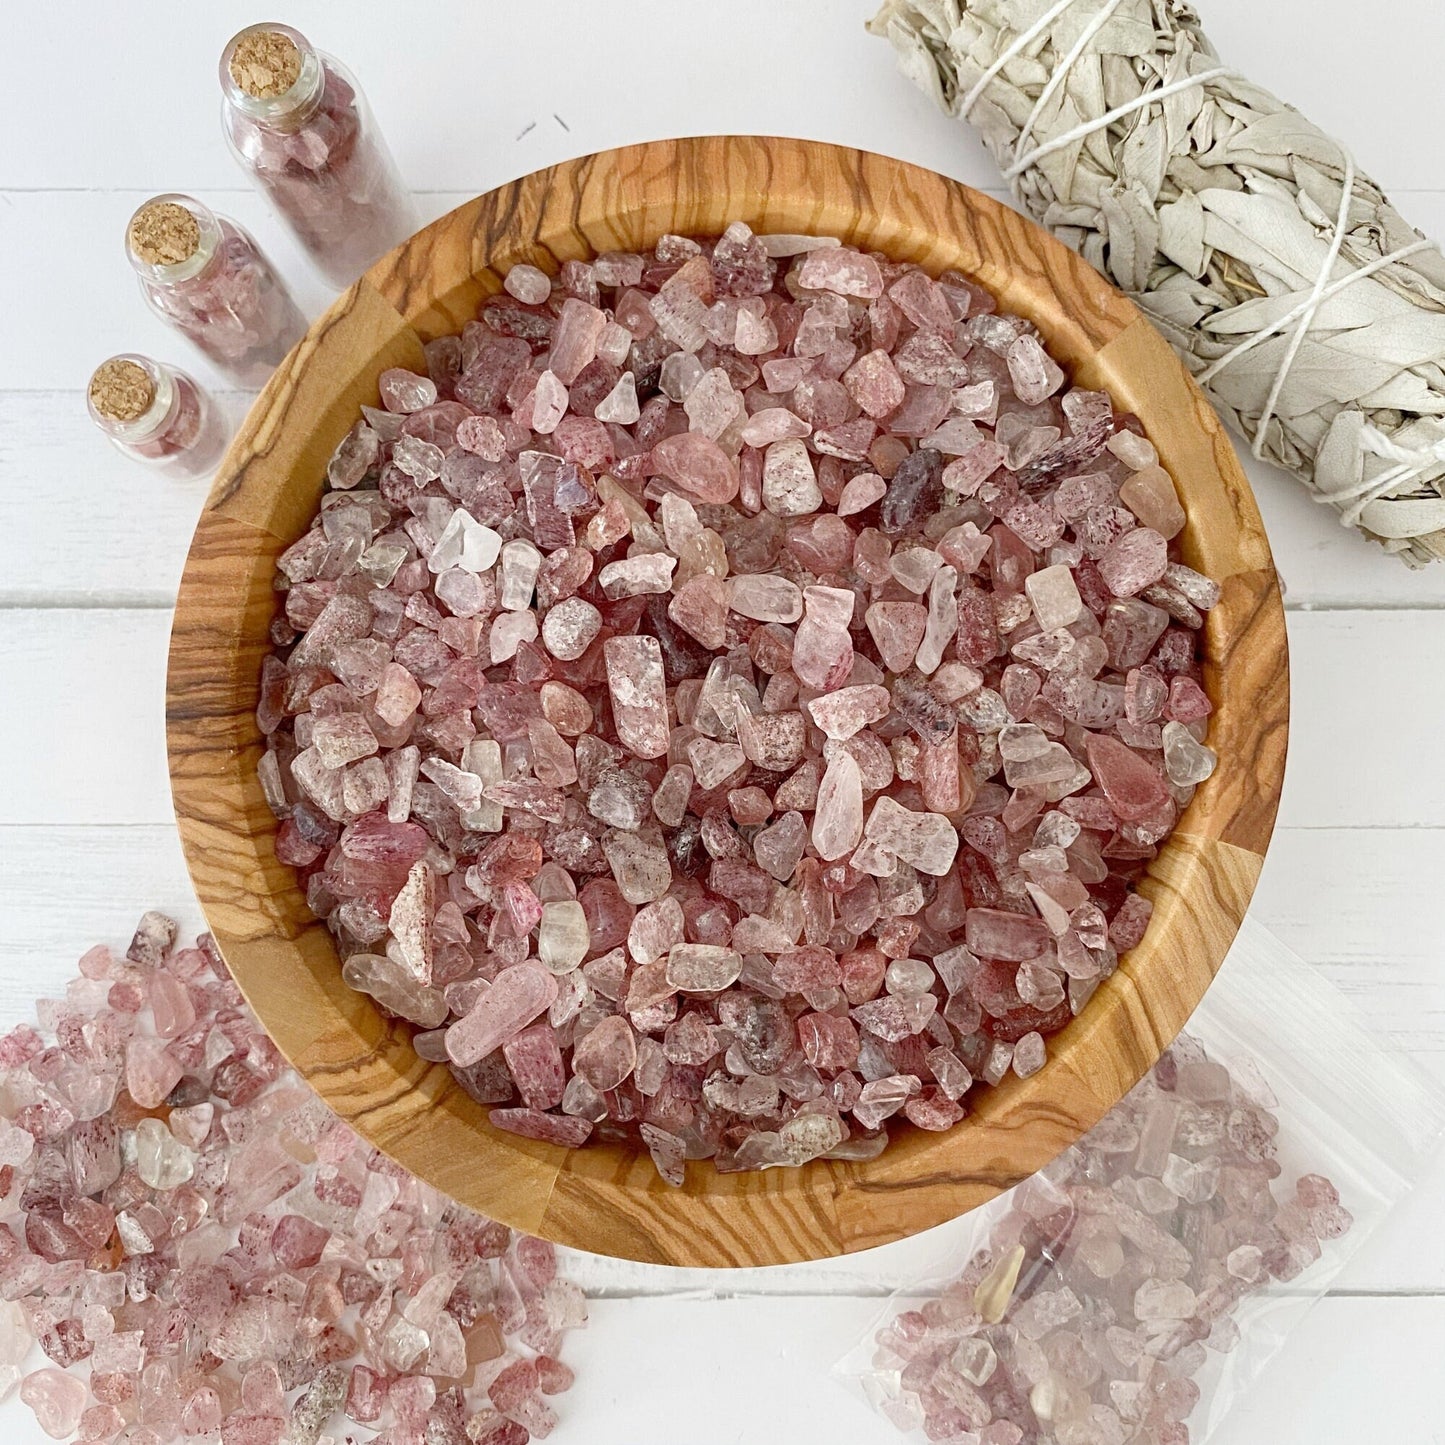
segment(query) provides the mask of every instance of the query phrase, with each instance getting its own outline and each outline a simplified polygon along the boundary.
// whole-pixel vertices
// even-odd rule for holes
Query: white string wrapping
[[[1250,439],[1252,452],[1295,471],[1319,500],[1413,566],[1445,556],[1445,261],[1436,245],[1408,228],[1344,147],[1231,69],[1221,66],[1191,9],[1177,0],[1056,0],[1035,17],[1039,0],[887,0],[870,28],[892,40],[907,74],[955,114],[976,124],[1024,206],[1119,283],[1155,318],[1220,409]]]
[[[1104,131],[1118,121],[1171,96],[1234,73],[1225,68],[1217,68],[1196,75],[1188,76],[1142,95],[1113,109],[1096,119],[1079,125],[1029,151],[1007,168],[1004,178],[1013,181],[1041,160],[1097,132]]]

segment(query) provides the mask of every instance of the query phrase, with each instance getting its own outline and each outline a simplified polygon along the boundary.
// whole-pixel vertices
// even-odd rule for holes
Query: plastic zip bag
[[[868,1337],[836,1368],[910,1438],[974,1445],[1203,1445],[1308,1311],[1423,1172],[1445,1131],[1445,1094],[1409,1061],[1383,1051],[1344,996],[1258,924],[1246,920],[1224,968],[1180,1038],[1118,1107],[1045,1170],[971,1217],[949,1276],[913,1283],[894,1295]]]

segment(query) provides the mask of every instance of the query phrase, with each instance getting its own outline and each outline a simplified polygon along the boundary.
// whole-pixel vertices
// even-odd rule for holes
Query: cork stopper
[[[92,375],[88,390],[90,402],[98,415],[117,422],[134,422],[146,413],[154,401],[155,389],[151,378],[143,367],[131,360],[117,357],[103,362]]]
[[[236,46],[229,60],[230,77],[242,92],[257,99],[275,98],[288,92],[300,77],[303,57],[291,38],[277,31],[255,30],[245,35]]]
[[[201,238],[198,220],[187,208],[174,202],[157,200],[145,205],[131,220],[127,235],[128,244],[134,256],[146,264],[161,266],[177,265],[190,259],[199,248]]]

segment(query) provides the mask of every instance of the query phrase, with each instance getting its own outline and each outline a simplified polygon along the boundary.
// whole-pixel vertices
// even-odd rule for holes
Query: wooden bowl
[[[1079,258],[1012,209],[935,174],[880,156],[789,139],[716,137],[644,145],[593,155],[535,173],[463,205],[378,262],[313,325],[261,394],[223,462],[187,557],[171,638],[167,706],[169,761],[181,838],[201,905],[239,985],[280,1048],[330,1106],[384,1152],[459,1201],[519,1229],[601,1253],[684,1266],[744,1266],[820,1258],[893,1241],[968,1211],[1035,1171],[1092,1126],[1154,1063],[1196,1006],[1225,955],[1254,888],[1276,812],[1287,741],[1287,658],[1280,593],[1258,509],[1220,422],[1165,342],[1131,303]],[[1050,1061],[1038,1075],[987,1091],[963,1124],[941,1135],[904,1127],[877,1160],[719,1176],[707,1161],[691,1163],[683,1189],[663,1185],[646,1155],[609,1143],[570,1151],[496,1131],[444,1068],[418,1059],[409,1029],[345,986],[328,932],[309,914],[292,869],[273,857],[274,822],[254,774],[262,743],[254,718],[259,674],[278,597],[271,586],[278,554],[305,531],[317,508],[327,459],[388,366],[423,368],[422,341],[459,330],[517,261],[554,269],[565,259],[648,245],[664,232],[714,234],[736,218],[760,231],[824,233],[938,270],[954,266],[985,284],[1005,308],[1031,318],[1078,384],[1107,389],[1121,408],[1139,414],[1187,503],[1183,558],[1224,585],[1204,634],[1218,771],[1199,791],[1141,885],[1156,907],[1146,938],[1050,1047]]]

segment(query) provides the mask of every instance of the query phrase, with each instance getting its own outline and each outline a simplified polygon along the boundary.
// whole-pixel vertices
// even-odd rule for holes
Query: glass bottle
[[[261,385],[305,331],[305,319],[269,260],[248,233],[233,221],[213,214],[204,204],[178,193],[150,199],[132,216],[126,231],[126,252],[150,309],[188,338],[221,369],[243,386]]]
[[[335,59],[314,49],[298,31],[280,24],[264,23],[243,30],[227,44],[220,61],[224,131],[233,155],[277,209],[321,273],[338,288],[350,285],[371,263],[417,230],[417,212],[354,78]]]
[[[87,389],[88,410],[95,424],[121,453],[180,478],[198,478],[213,472],[229,439],[225,417],[204,390],[187,374],[138,354],[121,354],[104,361],[93,373]]]

